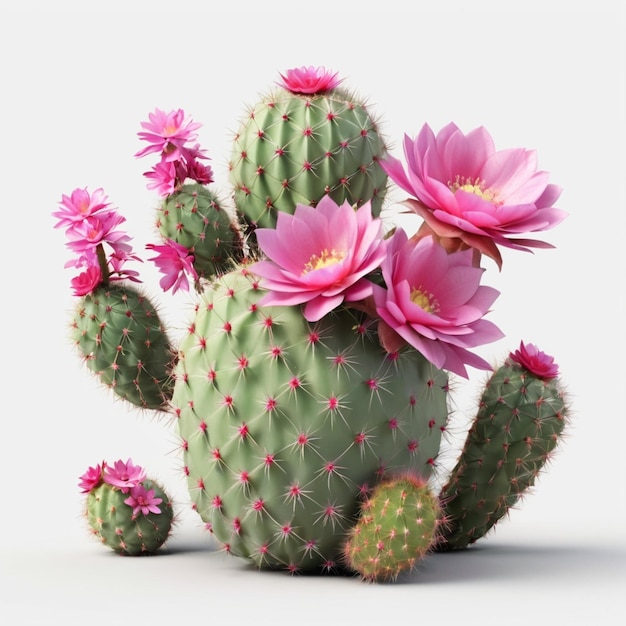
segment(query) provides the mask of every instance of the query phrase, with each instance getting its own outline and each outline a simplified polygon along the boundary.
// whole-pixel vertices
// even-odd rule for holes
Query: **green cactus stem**
[[[539,473],[545,466],[562,437],[568,414],[568,404],[558,378],[544,378],[536,375],[510,358],[490,377],[483,392],[478,411],[469,432],[461,454],[440,494],[443,512],[447,522],[439,550],[463,549],[485,535],[499,520],[503,518],[534,483]]]
[[[113,282],[108,285],[102,285],[89,294],[81,297],[72,317],[71,328],[71,337],[88,368],[98,376],[103,384],[114,391],[118,396],[138,407],[165,411],[172,393],[173,385],[171,370],[174,359],[174,353],[156,309],[149,299],[131,285]]]
[[[243,239],[236,216],[231,215],[215,192],[198,183],[187,183],[173,193],[165,197],[157,211],[157,226],[161,235],[187,248],[194,256],[194,267],[200,278],[208,278],[231,267],[231,260],[240,261],[243,253]]]

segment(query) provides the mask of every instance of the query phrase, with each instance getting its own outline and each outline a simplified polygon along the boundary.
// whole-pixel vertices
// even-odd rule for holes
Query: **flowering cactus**
[[[493,370],[474,350],[504,336],[488,316],[500,293],[483,283],[482,257],[492,258],[502,270],[501,246],[520,251],[551,246],[524,236],[556,226],[566,214],[553,206],[561,192],[536,165],[535,153],[522,149],[497,152],[485,128],[464,135],[453,123],[435,135],[426,125],[414,141],[405,136],[406,166],[388,153],[365,107],[339,90],[338,75],[323,68],[302,67],[281,74],[280,90],[255,108],[234,141],[230,176],[235,206],[229,211],[210,188],[214,176],[197,141],[198,125],[181,110],[154,110],[138,135],[147,145],[134,156],[158,155],[159,161],[145,175],[148,189],[161,197],[156,212],[161,242],[146,244],[160,273],[163,291],[193,288],[199,293],[185,337],[173,348],[152,304],[138,292],[139,273],[126,268],[127,261],[140,261],[102,190],[77,189],[61,200],[56,227],[64,228],[74,259],[67,265],[83,270],[71,283],[80,304],[73,323],[74,338],[88,366],[110,387],[137,406],[170,413],[175,419],[192,506],[225,550],[269,570],[324,571],[347,567],[367,580],[392,580],[434,550],[465,547],[487,533],[534,481],[561,436],[568,410],[553,358],[524,342],[492,376],[460,459],[440,494],[431,494],[442,434],[447,429],[449,376],[469,377],[468,369]],[[388,179],[411,195],[404,203],[424,221],[415,235],[381,221],[380,212]],[[124,503],[134,515],[152,515],[162,494],[146,484],[142,493],[124,493]],[[83,478],[92,491],[118,489],[98,467]]]
[[[79,486],[83,494],[87,494],[85,513],[94,536],[104,545],[121,555],[132,556],[154,554],[170,536],[174,520],[172,502],[161,486],[155,481],[147,478],[145,470],[128,459],[126,462],[118,460],[112,466],[104,462],[88,469],[80,478]]]

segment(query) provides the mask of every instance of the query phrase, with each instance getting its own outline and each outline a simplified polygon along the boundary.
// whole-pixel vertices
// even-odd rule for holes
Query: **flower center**
[[[488,201],[495,203],[498,192],[486,187],[485,181],[478,178],[474,179],[458,175],[455,178],[454,182],[448,180],[448,187],[455,193],[459,190],[474,194]]]
[[[437,314],[440,309],[439,303],[434,294],[427,292],[420,286],[412,289],[410,297],[411,301],[428,313],[433,314]]]
[[[346,252],[342,251],[323,249],[319,255],[312,255],[309,260],[305,265],[302,274],[306,274],[311,271],[322,269],[339,263],[344,260],[346,256]]]

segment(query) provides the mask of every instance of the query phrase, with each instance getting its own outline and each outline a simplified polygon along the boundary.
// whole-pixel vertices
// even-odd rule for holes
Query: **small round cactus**
[[[351,530],[344,548],[344,561],[348,568],[359,573],[365,581],[372,582],[394,581],[401,573],[411,571],[433,548],[437,540],[440,523],[440,508],[437,497],[432,493],[426,481],[419,476],[407,473],[401,476],[387,478],[379,483],[362,505],[361,514],[356,524]]]
[[[119,459],[111,466],[104,462],[88,469],[81,477],[79,485],[87,496],[85,513],[93,535],[104,545],[121,555],[134,556],[155,554],[170,536],[174,520],[172,501],[157,482],[146,477],[145,471],[129,459],[125,462]]]

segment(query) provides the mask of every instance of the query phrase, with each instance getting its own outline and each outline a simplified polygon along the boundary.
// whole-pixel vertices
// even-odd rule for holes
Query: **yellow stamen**
[[[331,266],[341,262],[346,256],[346,252],[342,251],[324,249],[320,252],[319,256],[315,254],[311,256],[309,261],[305,265],[302,273],[305,274],[309,272]]]
[[[437,314],[440,309],[439,303],[434,294],[427,292],[420,286],[412,289],[410,297],[411,301],[428,313]]]
[[[485,188],[485,181],[478,178],[474,179],[457,175],[455,178],[454,182],[448,180],[448,187],[454,192],[460,190],[477,195],[485,200],[496,203],[498,192],[488,188]]]

